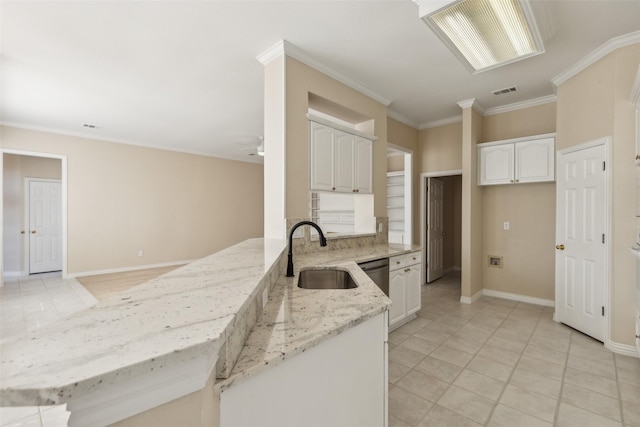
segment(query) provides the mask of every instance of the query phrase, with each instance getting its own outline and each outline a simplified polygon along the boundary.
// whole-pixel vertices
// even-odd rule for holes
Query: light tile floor
[[[603,344],[552,320],[554,309],[502,299],[485,297],[470,305],[460,303],[460,273],[451,273],[422,289],[423,306],[418,318],[392,332],[389,337],[389,427],[468,426],[516,427],[533,426],[640,426],[640,359],[615,354],[604,348]]]
[[[5,278],[4,285],[0,290],[0,352],[2,344],[16,337],[44,326],[49,323],[95,304],[97,300],[78,282],[74,279],[62,279],[60,273],[48,273],[19,278],[15,277]],[[66,405],[51,407],[34,407],[0,408],[0,426],[57,427],[66,426],[69,415],[66,411]]]

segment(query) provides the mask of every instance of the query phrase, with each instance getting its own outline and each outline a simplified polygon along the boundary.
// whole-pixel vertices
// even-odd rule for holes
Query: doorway
[[[4,282],[4,277],[25,276],[32,273],[48,271],[62,271],[62,277],[66,277],[67,267],[67,156],[44,153],[38,153],[19,150],[0,149],[0,168],[3,178],[3,194],[1,205],[3,257],[0,261],[3,273],[0,279],[0,287]],[[55,193],[55,201],[45,198],[33,204],[46,203],[56,211],[51,214],[47,213],[47,218],[31,218],[28,212],[31,182],[51,183],[46,191]],[[49,264],[42,264],[32,270],[30,263],[32,254],[39,244],[39,256],[42,261],[48,258]],[[58,225],[45,231],[41,226],[52,223],[52,219]],[[42,221],[38,227],[31,227],[33,221]],[[43,216],[49,208],[37,212]],[[49,263],[55,258],[55,264]]]
[[[413,152],[401,146],[389,143],[387,151],[387,205],[388,227],[388,242],[391,243],[410,245],[413,243],[413,230],[412,225],[413,211],[412,188]]]
[[[431,283],[449,272],[461,270],[461,264],[462,184],[462,170],[452,170],[439,172],[421,173],[420,178],[420,215],[421,233],[420,242],[423,252],[422,283]]]

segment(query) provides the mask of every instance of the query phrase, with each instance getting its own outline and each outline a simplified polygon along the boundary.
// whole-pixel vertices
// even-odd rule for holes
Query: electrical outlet
[[[504,230],[509,230],[510,228],[510,223],[508,222],[504,222],[503,225]]]
[[[138,256],[141,257],[143,256],[143,251],[141,250],[138,251]]]

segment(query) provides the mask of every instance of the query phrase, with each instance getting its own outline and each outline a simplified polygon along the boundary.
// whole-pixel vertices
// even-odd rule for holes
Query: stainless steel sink
[[[306,289],[350,289],[358,287],[357,285],[351,276],[347,271],[334,269],[305,269],[300,272],[298,282],[298,287]]]

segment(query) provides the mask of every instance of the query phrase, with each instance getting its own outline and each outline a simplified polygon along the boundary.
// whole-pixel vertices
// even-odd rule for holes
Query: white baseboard
[[[27,276],[28,274],[28,272],[24,271],[6,271],[2,273],[4,277],[20,277]]]
[[[550,307],[555,307],[555,301],[551,300],[510,293],[506,292],[498,291],[487,289],[483,289],[482,292],[484,296],[494,297],[522,302],[536,305],[540,305]]]
[[[640,358],[640,354],[636,346],[617,343],[607,338],[605,345],[605,347],[615,353],[636,358]]]
[[[105,274],[125,272],[141,270],[179,265],[188,264],[196,260],[184,260],[186,261],[181,261],[162,263],[146,265],[130,267],[110,269],[92,271],[75,273],[70,273],[66,276],[69,278],[75,278],[79,277]]]
[[[471,304],[475,302],[480,298],[483,296],[483,290],[480,290],[475,294],[471,297],[467,297],[463,296],[460,297],[460,302],[463,303],[467,304]]]

